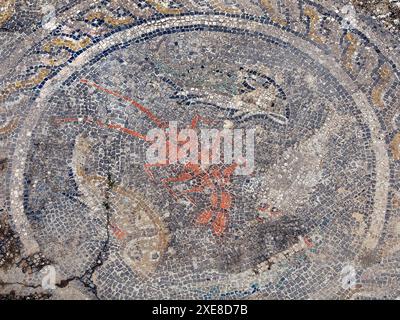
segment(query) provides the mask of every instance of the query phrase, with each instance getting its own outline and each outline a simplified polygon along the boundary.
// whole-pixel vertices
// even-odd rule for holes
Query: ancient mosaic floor
[[[1,0],[0,11],[0,299],[395,299],[400,296],[400,162],[399,1],[365,1],[361,1],[255,0],[37,0]],[[162,122],[177,121],[178,127],[255,129],[255,167],[251,175],[226,175],[227,166],[200,167],[197,173],[178,163],[149,168],[143,166],[147,142],[139,135]]]

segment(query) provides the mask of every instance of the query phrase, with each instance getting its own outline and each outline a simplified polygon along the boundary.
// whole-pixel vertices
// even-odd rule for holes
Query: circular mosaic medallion
[[[4,159],[0,159],[1,172],[6,182],[2,196],[24,265],[37,277],[42,266],[49,265],[56,275],[51,293],[54,298],[73,296],[106,299],[236,299],[395,298],[400,278],[394,276],[383,288],[378,279],[398,264],[399,218],[400,197],[396,180],[400,160],[398,124],[399,86],[397,63],[388,46],[382,46],[364,23],[345,10],[339,14],[328,5],[324,7],[308,1],[237,1],[233,2],[157,1],[112,1],[99,4],[83,1],[75,6],[49,9],[43,27],[48,33],[22,57],[16,72],[9,74],[0,94],[5,111],[0,116],[0,138],[4,140]],[[149,151],[156,141],[149,138],[152,129],[161,134],[168,157],[156,162],[149,161]],[[182,146],[191,133],[196,141],[195,162],[188,161]],[[202,162],[203,152],[219,150],[217,162]],[[212,136],[203,140],[206,131]]]

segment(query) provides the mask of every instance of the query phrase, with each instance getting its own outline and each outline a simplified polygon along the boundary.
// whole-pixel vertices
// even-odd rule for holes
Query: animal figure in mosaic
[[[171,195],[178,199],[186,199],[195,205],[195,202],[189,194],[200,193],[211,189],[210,202],[210,206],[200,213],[196,220],[198,224],[204,225],[212,222],[212,230],[215,235],[220,236],[225,232],[228,222],[228,213],[232,206],[232,194],[228,191],[227,187],[231,182],[231,178],[236,168],[244,162],[239,160],[229,164],[224,164],[212,165],[205,167],[199,164],[188,162],[183,164],[180,173],[173,177],[161,179],[161,182]],[[116,91],[104,87],[98,84],[81,78],[81,83],[106,93],[116,98],[120,99],[141,111],[154,124],[159,128],[163,130],[167,130],[168,126],[165,122],[152,113],[149,109],[132,99]],[[62,118],[54,120],[59,124],[64,123],[77,122],[93,124],[103,128],[116,130],[148,142],[149,141],[146,135],[114,123],[105,123],[100,120],[96,120],[89,118]],[[151,179],[156,180],[151,170],[156,167],[165,167],[171,164],[168,158],[166,162],[158,163],[148,163],[144,165],[144,170]],[[193,182],[201,181],[196,186],[177,193],[170,184],[176,183]],[[199,121],[210,122],[197,114],[192,120],[189,126],[190,129],[197,129]],[[168,140],[166,144],[167,153],[172,147],[177,148],[185,142],[175,142]],[[211,151],[218,146],[214,145],[211,146]],[[173,147],[173,143],[178,144]]]
[[[248,68],[241,68],[238,73],[237,79],[239,90],[231,97],[227,97],[226,95],[213,92],[213,97],[215,102],[210,102],[209,97],[203,96],[201,88],[192,88],[188,90],[178,85],[167,77],[162,76],[162,80],[175,90],[171,98],[177,100],[179,104],[190,106],[196,106],[200,105],[212,107],[222,110],[228,111],[228,119],[241,122],[255,118],[266,118],[279,125],[286,125],[289,120],[290,112],[286,104],[286,94],[280,85],[271,77],[261,72]]]
[[[73,153],[71,166],[75,176],[79,190],[81,194],[80,198],[91,210],[95,215],[91,218],[98,219],[97,214],[104,211],[105,207],[114,212],[106,221],[110,232],[118,241],[123,259],[134,271],[143,276],[147,276],[156,270],[161,258],[165,253],[168,247],[169,239],[169,234],[168,229],[159,213],[139,190],[116,183],[111,178],[87,172],[86,168],[93,146],[93,141],[89,138],[82,135],[78,135],[75,140],[75,145]]]

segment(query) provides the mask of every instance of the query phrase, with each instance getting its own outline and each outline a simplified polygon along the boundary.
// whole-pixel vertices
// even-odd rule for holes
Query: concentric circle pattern
[[[394,299],[400,295],[400,183],[400,98],[398,33],[391,33],[343,1],[270,0],[164,1],[41,1],[32,9],[22,1],[4,1],[0,5],[0,230],[0,297],[69,299]],[[254,171],[235,175],[236,162],[193,166],[181,163],[148,164],[149,142],[145,134],[155,128],[170,133],[173,123],[178,133],[189,128],[198,133],[207,129],[254,133]],[[248,159],[238,165],[249,164]]]

